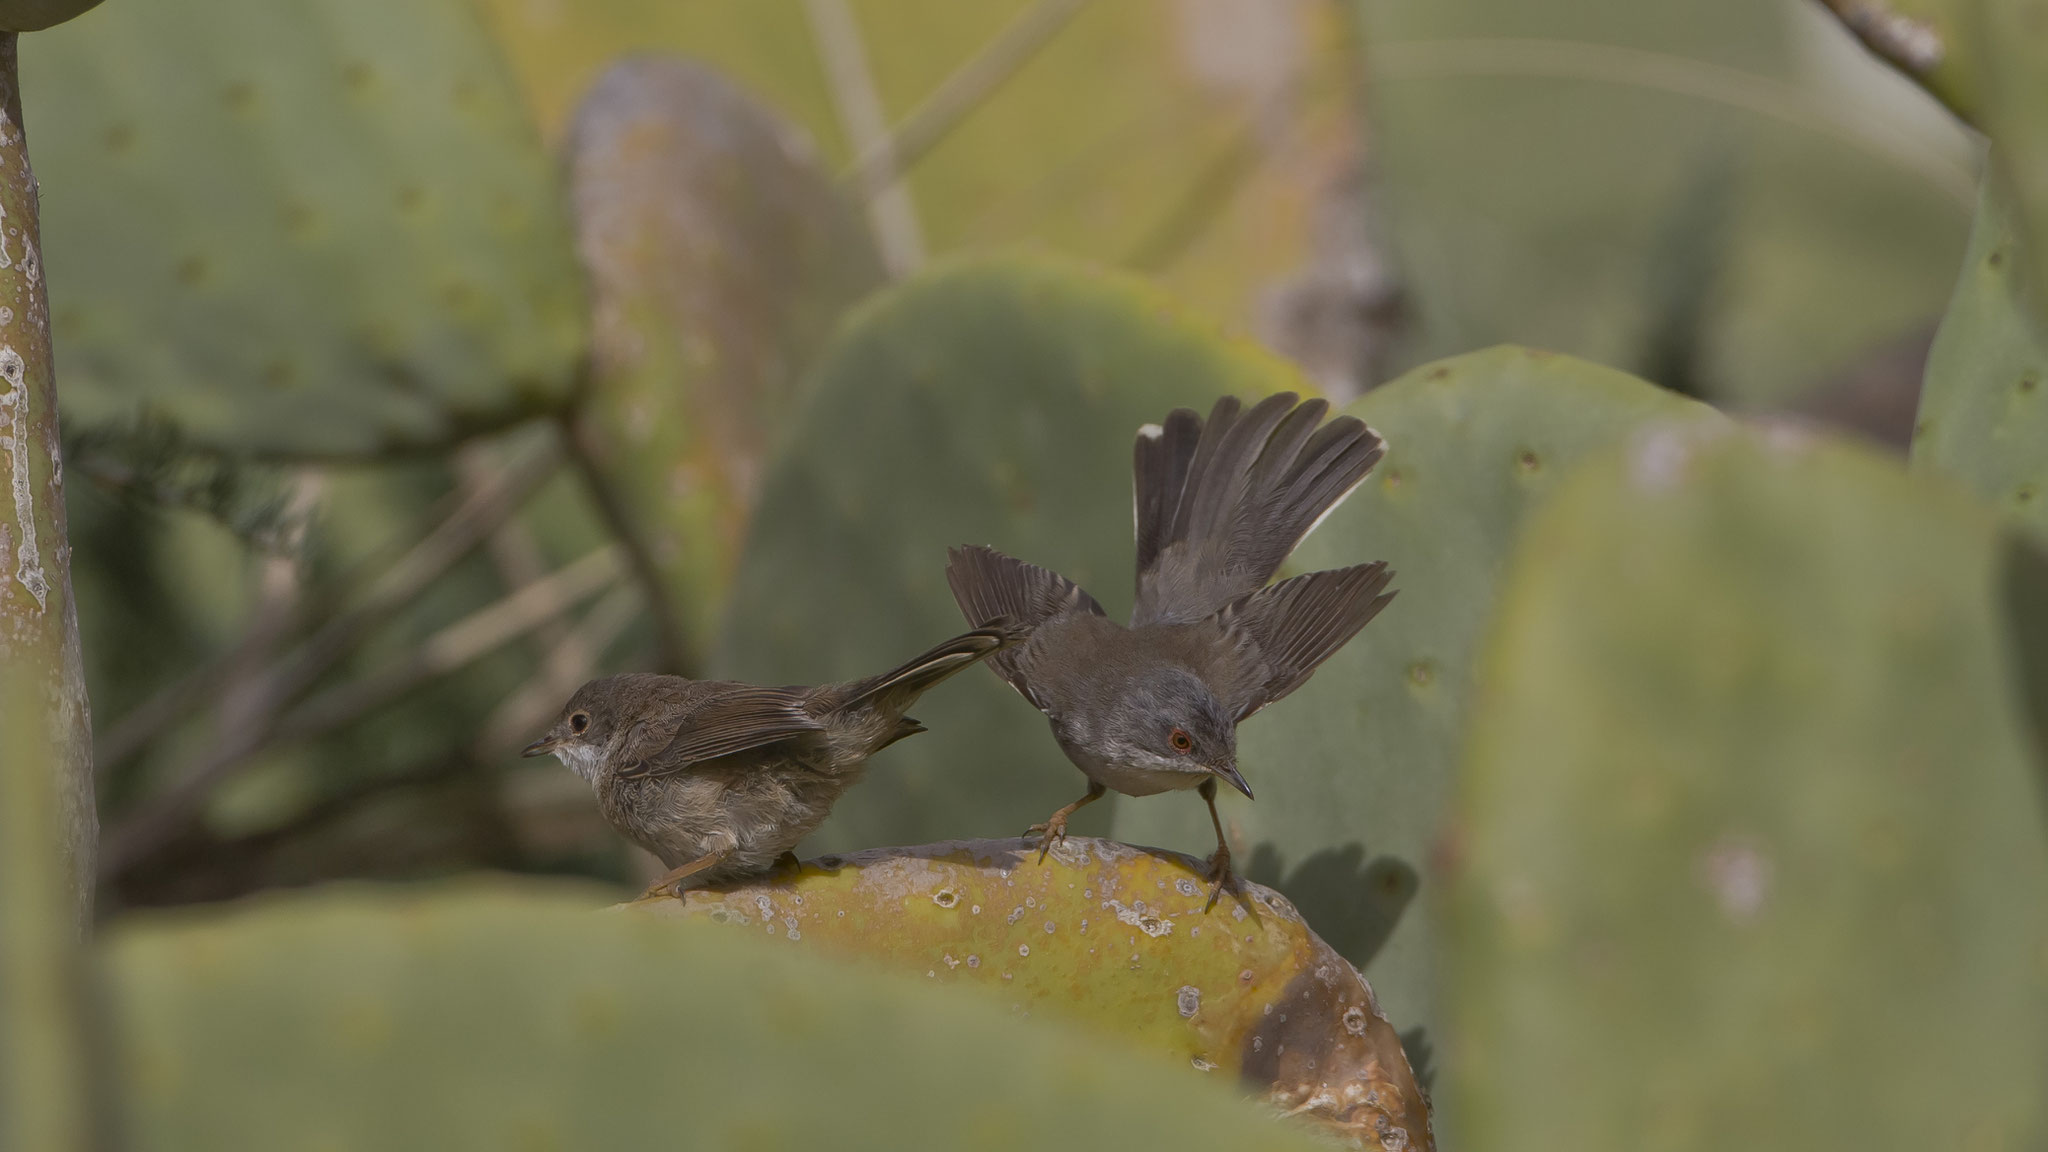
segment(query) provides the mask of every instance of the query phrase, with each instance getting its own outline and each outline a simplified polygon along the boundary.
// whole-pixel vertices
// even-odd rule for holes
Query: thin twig
[[[480,543],[492,525],[511,515],[560,462],[552,449],[526,457],[488,489],[472,494],[458,509],[370,587],[359,604],[330,618],[316,633],[257,680],[266,693],[256,714],[263,719],[246,727],[232,742],[224,742],[120,824],[107,839],[100,857],[101,877],[113,876],[159,848],[192,818],[211,789],[257,752],[271,745],[281,711],[358,644],[364,635]]]
[[[654,626],[655,662],[662,672],[689,677],[697,675],[703,653],[686,605],[680,604],[614,482],[599,461],[602,450],[596,443],[598,439],[587,420],[564,421],[561,435],[591,501],[615,542],[624,549],[627,563],[641,590]]]
[[[954,72],[883,139],[864,149],[842,176],[842,181],[865,193],[889,187],[1049,44],[1090,0],[1039,0],[1008,23],[987,45]]]
[[[470,747],[470,755],[486,763],[505,754],[561,707],[570,694],[594,671],[596,660],[637,616],[642,599],[631,584],[620,584],[598,600],[566,640],[551,650],[538,671],[495,708]]]
[[[328,732],[394,701],[423,684],[454,671],[509,642],[561,617],[578,603],[616,582],[622,566],[616,548],[605,546],[434,633],[409,655],[359,680],[329,689],[306,700],[276,722],[269,744],[307,739]]]
[[[269,714],[304,690],[369,631],[480,544],[487,532],[511,516],[560,467],[560,456],[551,442],[530,451],[507,466],[494,483],[463,496],[451,512],[363,590],[299,610],[298,619],[329,617],[326,624],[264,679]],[[178,682],[163,689],[107,729],[95,754],[102,773],[134,756],[214,694],[253,651],[265,648],[271,641],[265,622],[258,618],[235,644]]]
[[[859,28],[847,0],[805,0],[809,24],[823,62],[833,102],[854,153],[860,156],[885,145],[889,134],[883,107],[872,75]],[[907,184],[890,174],[882,181],[862,188],[875,238],[888,272],[898,278],[912,274],[925,260],[923,239]]]
[[[302,563],[304,538],[308,523],[326,488],[326,473],[310,466],[297,470],[287,506],[286,523],[292,526],[279,551],[260,559],[258,603],[245,634],[245,642],[235,645],[236,658],[228,669],[219,690],[212,694],[217,698],[215,738],[218,743],[233,744],[245,739],[252,727],[268,723],[268,689],[261,673],[293,626],[304,590]]]

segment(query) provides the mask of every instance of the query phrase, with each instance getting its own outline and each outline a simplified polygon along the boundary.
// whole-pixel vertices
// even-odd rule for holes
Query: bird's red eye
[[[583,734],[589,726],[589,715],[579,711],[570,717],[570,727],[575,734]]]
[[[1176,728],[1170,733],[1169,742],[1174,751],[1185,754],[1193,750],[1194,743],[1191,737],[1184,729]]]

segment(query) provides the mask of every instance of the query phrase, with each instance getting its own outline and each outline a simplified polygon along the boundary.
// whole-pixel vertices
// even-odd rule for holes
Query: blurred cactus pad
[[[1225,821],[1249,876],[1282,889],[1343,954],[1369,973],[1396,1025],[1435,1040],[1442,955],[1419,898],[1429,900],[1430,858],[1470,718],[1473,666],[1497,597],[1497,581],[1525,520],[1576,463],[1652,419],[1724,423],[1713,410],[1609,368],[1538,350],[1502,346],[1426,365],[1369,393],[1346,409],[1388,438],[1388,454],[1372,475],[1296,551],[1289,568],[1305,572],[1383,558],[1395,571],[1399,596],[1364,632],[1329,660],[1303,688],[1245,724],[1239,734],[1239,765],[1258,795],[1256,803],[1223,801]],[[1165,799],[1121,804],[1113,827],[1119,839],[1182,846],[1204,844],[1210,826],[1202,806]]]
[[[963,543],[987,544],[1075,579],[1118,617],[1127,614],[1134,577],[1130,501],[1132,447],[1138,427],[1182,405],[1205,411],[1221,393],[1253,396],[1307,387],[1291,365],[1248,344],[1230,342],[1182,316],[1163,295],[1135,281],[1047,259],[1010,257],[945,265],[868,300],[822,353],[809,394],[766,482],[736,579],[714,668],[721,675],[766,682],[820,682],[869,675],[966,626],[943,580],[946,548]],[[850,792],[809,847],[829,851],[968,836],[1013,835],[1069,799],[1086,783],[1051,740],[1045,721],[991,674],[973,671],[933,693],[916,712],[933,730],[878,757],[869,786]],[[1081,815],[1076,831],[1106,830],[1100,803]]]
[[[936,985],[981,987],[1022,1015],[1064,1018],[1244,1088],[1362,1148],[1426,1152],[1433,1147],[1427,1108],[1402,1048],[1363,977],[1318,937],[1283,896],[1252,884],[1205,911],[1209,889],[1199,859],[1074,836],[1040,860],[1036,844],[1019,840],[942,843],[914,849],[881,849],[810,862],[799,873],[633,905],[652,914],[706,919],[878,963]]]
[[[796,416],[802,375],[844,311],[883,278],[860,214],[840,193],[799,131],[706,67],[667,59],[639,58],[620,63],[600,78],[580,110],[566,146],[581,257],[591,283],[594,332],[593,380],[579,412],[577,442],[619,524],[648,567],[669,652],[696,665],[724,596],[769,457]]]
[[[1912,450],[1915,464],[1958,476],[1988,504],[2006,512],[2048,541],[2048,351],[2047,324],[2027,305],[2028,287],[2009,213],[1994,182],[1987,181],[1968,256],[1928,361]]]
[[[2048,1119],[2048,847],[2025,692],[2015,682],[2016,660],[2009,547],[1993,516],[1945,481],[1912,475],[1872,452],[1782,429],[1738,433],[1656,427],[1577,473],[1535,517],[1504,581],[1449,829],[1447,1121],[1465,1147],[1563,1149],[2042,1147]]]
[[[491,42],[465,0],[162,0],[108,5],[38,37],[24,60],[24,86],[44,198],[43,223],[54,335],[62,352],[64,419],[72,431],[162,416],[195,443],[239,454],[345,458],[439,445],[564,402],[585,352],[587,318],[556,173]]]
[[[102,0],[0,0],[0,31],[21,32],[37,31],[74,18],[99,4]]]
[[[1905,81],[1872,64],[1816,3],[1738,0],[1646,6],[1631,0],[1354,0],[1367,81],[1365,101],[1379,208],[1414,316],[1403,350],[1408,364],[1503,341],[1543,346],[1639,373],[1657,382],[1738,407],[1775,407],[1854,367],[1876,347],[1918,337],[1939,314],[1967,235],[1977,163],[1969,133]],[[1859,11],[1889,8],[1856,0]]]
[[[591,890],[547,894],[477,884],[407,896],[367,890],[265,900],[239,910],[133,919],[112,936],[105,956],[134,1148],[164,1152],[342,1148],[905,1148],[1039,1149],[1050,1139],[1078,1148],[1297,1149],[1328,1147],[1164,1062],[1046,1022],[1024,1020],[970,992],[933,989],[718,930],[594,912]]]

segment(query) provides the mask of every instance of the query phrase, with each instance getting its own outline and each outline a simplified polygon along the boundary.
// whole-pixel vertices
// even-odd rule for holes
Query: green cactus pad
[[[1710,410],[1611,369],[1540,351],[1502,346],[1425,366],[1370,393],[1347,409],[1387,437],[1389,453],[1370,478],[1296,551],[1288,570],[1307,571],[1385,559],[1396,572],[1397,599],[1301,689],[1244,724],[1239,733],[1239,764],[1258,796],[1255,803],[1228,796],[1219,802],[1242,868],[1287,893],[1337,949],[1368,972],[1397,1027],[1433,1026],[1440,957],[1427,916],[1414,906],[1468,720],[1471,672],[1482,630],[1491,614],[1498,574],[1525,517],[1577,460],[1651,418],[1720,419]],[[1204,806],[1189,795],[1122,802],[1113,827],[1118,838],[1197,850],[1214,841]]]
[[[1116,618],[1127,614],[1132,584],[1131,455],[1137,429],[1183,404],[1205,411],[1220,393],[1254,396],[1305,385],[1291,366],[1249,345],[1230,343],[1179,317],[1165,298],[1135,282],[1058,261],[1006,258],[943,266],[864,305],[823,355],[809,399],[765,485],[739,572],[715,668],[722,675],[767,682],[818,682],[873,674],[966,627],[943,578],[948,546],[979,542],[1058,570],[1090,590]],[[891,748],[870,767],[870,782],[846,795],[807,852],[958,837],[1014,835],[1081,793],[1087,783],[1055,745],[1044,719],[989,672],[973,668],[934,691],[914,712],[932,731]],[[1097,804],[1074,827],[1078,833],[1107,828]]]
[[[795,415],[800,376],[844,310],[883,277],[862,219],[840,195],[800,133],[712,71],[697,65],[646,56],[623,62],[600,78],[579,113],[568,150],[581,253],[593,294],[593,385],[584,396],[577,440],[626,532],[658,576],[671,652],[687,657],[702,642],[731,577],[766,461]]]
[[[319,1147],[353,1149],[658,1148],[1041,1149],[1049,1142],[1084,1148],[1305,1149],[1321,1145],[1176,1066],[1012,1013],[975,994],[862,971],[714,929],[590,911],[588,900],[476,887],[426,896],[336,892],[123,927],[108,951],[135,1147],[151,1152]]]
[[[2007,197],[2010,226],[2023,241],[2015,253],[2031,284],[2040,287],[2026,298],[2037,324],[2048,326],[2048,13],[2037,0],[1968,0],[1966,19],[1971,36],[1974,63],[1979,67],[1983,109],[1978,122],[1993,138],[1992,168]]]
[[[1409,364],[1504,341],[1538,345],[1617,367],[1733,405],[1776,407],[1920,327],[1940,309],[1966,238],[1977,160],[1968,132],[1824,20],[1816,5],[1742,0],[1645,6],[1635,0],[1358,0],[1372,153],[1382,178],[1372,207],[1382,214],[1412,316],[1403,350]]]
[[[1102,840],[1072,836],[1040,861],[1036,845],[1019,840],[954,842],[825,858],[745,884],[642,901],[633,906],[657,914],[708,919],[878,963],[933,984],[981,987],[1023,1013],[1066,1017],[1218,1079],[1239,1082],[1277,1107],[1357,1138],[1362,1148],[1425,1152],[1433,1146],[1426,1106],[1400,1045],[1364,979],[1313,932],[1283,896],[1253,884],[1204,911],[1210,887],[1198,859]]]
[[[2045,325],[2024,305],[2019,250],[1996,182],[1987,181],[1967,260],[1927,364],[1913,448],[1914,465],[1947,471],[2040,536],[2048,537],[2048,340]]]
[[[64,381],[65,421],[76,428],[132,422],[145,410],[166,416],[194,441],[240,452],[340,458],[433,445],[555,405],[567,395],[586,342],[583,296],[552,167],[491,44],[462,0],[163,0],[121,4],[37,38],[23,82],[42,184],[52,320]]]
[[[1968,34],[1970,0],[1822,0],[1871,52],[1920,84],[1965,119],[1974,119],[1980,105],[1981,66],[1975,58],[1977,38]]]
[[[1581,470],[1533,520],[1508,570],[1482,668],[1469,756],[1457,786],[1446,931],[1451,1014],[1446,1114],[1464,1147],[1566,1149],[2040,1148],[2048,1129],[2048,847],[2028,725],[2011,679],[2006,608],[1997,593],[2006,550],[1991,516],[1945,481],[1909,475],[1873,452],[1782,430],[1710,436],[1665,429]]]

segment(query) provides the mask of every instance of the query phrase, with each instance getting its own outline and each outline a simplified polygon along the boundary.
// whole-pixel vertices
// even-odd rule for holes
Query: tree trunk
[[[0,665],[38,668],[43,689],[39,715],[15,715],[21,704],[0,700],[0,728],[29,723],[46,724],[62,776],[57,783],[63,847],[67,853],[80,931],[90,925],[97,832],[89,710],[72,587],[48,308],[41,263],[36,180],[30,166],[21,109],[16,33],[0,33]]]

